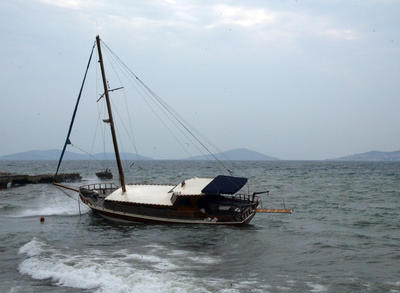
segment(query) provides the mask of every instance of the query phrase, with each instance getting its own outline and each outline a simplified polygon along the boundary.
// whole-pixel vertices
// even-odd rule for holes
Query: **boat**
[[[105,170],[101,171],[95,173],[98,178],[103,179],[113,179],[113,175],[110,169],[106,168]]]
[[[172,185],[144,184],[126,184],[120,157],[109,95],[109,90],[104,67],[100,37],[97,35],[89,60],[89,64],[93,53],[93,48],[97,47],[98,55],[104,90],[104,96],[107,106],[108,118],[103,121],[109,124],[114,148],[116,162],[118,169],[120,186],[108,182],[104,183],[99,183],[82,186],[77,189],[58,184],[54,185],[78,192],[80,201],[89,207],[94,213],[110,219],[133,222],[184,224],[238,225],[244,225],[249,223],[260,209],[258,209],[261,201],[258,195],[265,192],[244,193],[240,192],[248,181],[246,177],[218,174],[211,178],[196,177],[185,179]],[[59,169],[66,146],[70,143],[69,138],[84,82],[83,82],[64,146],[57,168],[56,175]]]

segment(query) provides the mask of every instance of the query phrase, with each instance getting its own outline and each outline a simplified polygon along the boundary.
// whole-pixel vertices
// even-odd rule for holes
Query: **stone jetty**
[[[79,173],[61,173],[54,177],[54,175],[47,174],[31,175],[15,174],[0,172],[0,189],[6,189],[10,186],[11,187],[20,186],[28,184],[50,183],[57,182],[57,183],[66,182],[80,181],[82,179]]]

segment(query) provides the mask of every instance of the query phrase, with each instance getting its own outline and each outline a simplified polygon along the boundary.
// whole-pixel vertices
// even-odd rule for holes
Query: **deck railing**
[[[247,194],[234,194],[232,195],[226,196],[231,198],[243,201],[247,201],[253,203],[259,202],[260,200],[260,199],[257,195]]]
[[[118,186],[113,183],[94,183],[96,184],[91,184],[79,187],[82,189],[93,190],[97,191],[100,190],[104,191],[105,190],[114,190],[120,187],[118,187]]]

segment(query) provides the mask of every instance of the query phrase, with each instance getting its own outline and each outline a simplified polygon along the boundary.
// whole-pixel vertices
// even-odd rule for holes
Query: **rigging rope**
[[[184,123],[184,119],[178,115],[175,111],[152,90],[128,67],[108,46],[103,40],[102,43],[116,59],[134,78],[140,85],[145,88],[152,98],[156,101],[180,124],[195,140],[230,174],[234,173],[228,168],[216,157],[214,153],[210,151],[208,147],[198,138],[188,126]]]
[[[55,187],[65,194],[67,196],[73,200],[78,201],[79,203],[78,199],[74,198],[73,196],[69,194],[64,190],[61,188],[57,186],[55,186]]]
[[[74,147],[84,153],[90,156],[93,160],[97,161],[98,160],[94,155],[87,151],[86,151],[79,147],[71,143],[70,143],[72,147]]]
[[[134,87],[138,94],[142,97],[144,101],[151,111],[155,116],[167,130],[169,133],[175,140],[185,153],[189,156],[194,156],[189,151],[186,146],[174,133],[168,125],[157,112],[152,106],[150,102],[154,103],[155,106],[162,112],[164,112],[165,117],[180,131],[182,135],[190,141],[190,137],[187,132],[185,132],[169,114],[160,105],[142,86],[140,87],[134,86]],[[112,53],[106,50],[105,51],[107,57],[111,57],[114,62],[120,63]],[[122,67],[125,71],[121,71],[128,79],[132,78],[131,74],[126,68]],[[192,143],[200,153],[203,153],[202,149],[196,144]],[[119,80],[120,79],[117,73],[114,68],[113,64],[111,63],[113,69]],[[126,100],[126,96],[124,94],[126,107],[127,107]],[[136,82],[135,78],[132,79]],[[135,85],[135,83],[132,84]]]

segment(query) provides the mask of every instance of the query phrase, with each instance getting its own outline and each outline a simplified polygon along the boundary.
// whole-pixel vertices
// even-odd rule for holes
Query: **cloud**
[[[357,39],[358,37],[354,30],[346,29],[340,29],[342,30],[336,29],[329,29],[329,28],[322,32],[324,34],[329,37],[339,39],[349,40],[349,41]]]
[[[72,9],[85,15],[86,19],[101,19],[102,24],[112,30],[135,28],[136,34],[148,35],[149,31],[161,33],[171,29],[177,34],[181,34],[184,39],[188,29],[194,34],[205,29],[210,31],[236,27],[245,32],[250,32],[259,39],[267,42],[276,40],[296,42],[304,38],[322,38],[334,40],[352,41],[358,39],[358,34],[354,29],[347,27],[343,28],[341,23],[339,24],[332,15],[317,15],[304,10],[273,9],[264,4],[250,6],[243,2],[238,2],[242,5],[233,4],[176,0],[147,1],[133,4],[116,1],[110,2],[103,0],[94,1],[90,0],[37,0],[43,4],[55,6],[64,9]]]
[[[39,2],[46,4],[55,6],[63,8],[78,9],[83,7],[84,6],[84,2],[83,1],[75,0],[39,0]]]
[[[262,25],[271,24],[275,22],[276,18],[276,13],[269,11],[264,8],[249,8],[238,6],[227,5],[217,5],[213,7],[213,10],[216,15],[217,22],[215,24],[207,26],[210,28],[217,26],[218,24],[225,25],[237,25],[245,27],[250,27],[256,25]]]

